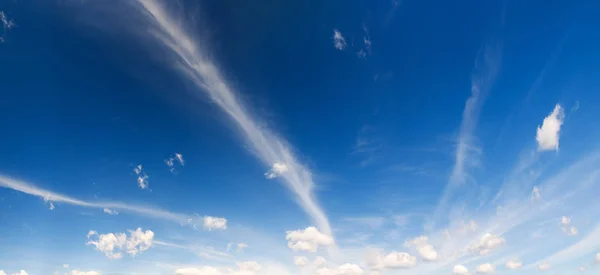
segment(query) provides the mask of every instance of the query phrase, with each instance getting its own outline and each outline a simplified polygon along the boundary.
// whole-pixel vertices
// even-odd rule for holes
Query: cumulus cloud
[[[294,259],[294,263],[296,266],[303,267],[309,264],[309,261],[307,257],[303,256],[295,256]]]
[[[173,154],[173,155],[168,158],[164,160],[165,163],[168,167],[170,172],[173,173],[174,173],[175,169],[175,165],[177,164],[183,167],[185,164],[182,154],[176,153]]]
[[[272,166],[271,169],[264,174],[267,179],[274,179],[281,175],[289,170],[288,166],[284,163],[279,162],[275,162]]]
[[[176,275],[221,275],[222,273],[217,269],[213,267],[210,267],[206,266],[208,267],[194,268],[185,268],[177,269],[175,272]]]
[[[6,273],[2,270],[0,270],[0,275],[6,275]]]
[[[95,231],[90,231],[87,235],[88,240],[87,245],[93,245],[97,251],[103,252],[109,259],[119,259],[123,257],[123,252],[135,256],[149,249],[152,245],[154,234],[151,230],[142,231],[141,227],[134,230],[129,230],[129,238],[126,233],[117,233],[99,234]]]
[[[205,216],[203,219],[203,225],[205,229],[211,230],[216,229],[221,230],[225,230],[227,227],[227,219],[218,217]]]
[[[480,255],[487,255],[493,250],[499,247],[505,243],[505,239],[497,235],[489,233],[486,233],[477,241],[471,245],[470,249],[471,251],[479,254]]]
[[[335,29],[333,31],[334,33],[332,38],[333,38],[334,47],[339,50],[344,50],[347,44],[346,43],[345,39],[339,30]]]
[[[101,275],[101,273],[96,271],[84,271],[72,270],[71,273],[71,275]]]
[[[288,242],[288,247],[295,251],[301,251],[316,252],[319,246],[329,246],[334,244],[333,238],[327,235],[320,232],[317,228],[313,227],[309,227],[303,230],[295,230],[286,232],[286,239]]]
[[[408,268],[412,267],[416,265],[416,257],[410,255],[410,254],[402,252],[397,252],[393,251],[385,256],[383,259],[383,263],[384,267],[389,268]]]
[[[118,215],[118,212],[115,210],[107,208],[105,208],[104,207],[103,212],[110,215]]]
[[[508,260],[506,264],[506,268],[512,270],[518,269],[522,267],[522,262],[515,260]]]
[[[364,272],[360,266],[353,264],[347,263],[333,269],[329,268],[322,268],[317,270],[317,275],[362,275]]]
[[[325,266],[327,262],[325,258],[321,256],[317,256],[313,262],[313,264],[317,267],[321,267]]]
[[[597,253],[595,257],[595,261],[596,263],[600,263],[600,253]]]
[[[24,270],[20,270],[20,271],[15,273],[11,273],[11,275],[28,275],[28,273]]]
[[[489,274],[494,273],[495,269],[494,265],[493,265],[489,263],[485,263],[476,267],[475,272],[478,274]]]
[[[434,248],[428,241],[428,237],[424,236],[421,236],[414,239],[407,241],[405,244],[406,247],[415,247],[416,250],[423,260],[429,261],[433,261],[437,260],[438,256],[438,254]]]
[[[469,274],[469,272],[467,268],[465,266],[461,265],[455,265],[452,270],[452,274],[457,275],[465,275]]]
[[[560,225],[562,230],[570,236],[574,236],[578,235],[578,229],[574,226],[573,226],[571,222],[571,218],[564,216],[561,218]]]
[[[533,201],[537,201],[541,199],[541,197],[540,188],[538,186],[534,186],[531,195],[530,200]]]
[[[538,270],[543,271],[549,270],[551,267],[549,263],[547,262],[542,262],[537,265]]]
[[[135,167],[133,171],[134,171],[137,177],[137,181],[138,185],[141,189],[147,189],[149,184],[148,181],[148,175],[143,171],[143,167],[140,163],[139,165]]]
[[[559,133],[565,117],[564,111],[561,105],[557,104],[554,109],[543,121],[542,125],[537,128],[536,140],[538,144],[538,151],[559,150]]]

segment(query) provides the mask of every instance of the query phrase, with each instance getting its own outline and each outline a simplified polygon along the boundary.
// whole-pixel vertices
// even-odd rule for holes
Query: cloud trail
[[[293,191],[299,204],[325,234],[332,235],[332,231],[325,213],[318,204],[313,193],[314,184],[311,173],[308,169],[298,162],[284,140],[267,129],[260,127],[239,100],[235,92],[230,87],[215,64],[206,58],[206,53],[201,51],[201,45],[197,44],[190,34],[186,33],[182,27],[177,24],[178,20],[168,14],[155,0],[137,0],[139,6],[151,21],[151,25],[157,28],[156,37],[160,43],[169,49],[178,57],[180,68],[185,76],[204,92],[241,128],[247,141],[253,148],[257,156],[265,166],[270,167],[275,163],[284,163],[288,168],[288,172],[280,175],[287,187]]]

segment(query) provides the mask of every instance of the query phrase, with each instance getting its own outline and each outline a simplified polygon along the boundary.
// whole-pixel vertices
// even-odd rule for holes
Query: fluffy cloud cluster
[[[561,105],[557,104],[551,114],[544,118],[542,125],[537,128],[536,140],[538,144],[538,151],[559,150],[559,137],[560,129],[563,123],[565,116],[564,111]]]
[[[138,185],[141,189],[147,189],[149,185],[148,180],[149,177],[147,175],[143,170],[143,166],[140,164],[134,168],[134,173],[135,173],[137,177],[137,181]]]
[[[284,173],[288,172],[289,170],[288,166],[284,163],[276,162],[272,165],[271,169],[264,174],[267,179],[274,179],[283,174]]]
[[[404,252],[399,252],[393,251],[387,254],[388,255],[383,255],[380,251],[372,250],[367,252],[365,256],[365,260],[368,266],[376,270],[387,269],[391,269],[410,268],[415,266],[417,262],[417,258],[416,257]]]
[[[321,256],[317,256],[313,262],[313,264],[317,267],[321,267],[325,266],[327,262],[325,258]],[[599,254],[600,256],[600,253]]]
[[[224,230],[227,228],[227,219],[218,217],[205,216],[203,219],[203,225],[205,229],[211,230],[215,229]]]
[[[364,272],[360,266],[353,264],[346,263],[336,268],[322,268],[317,270],[317,275],[362,275]]]
[[[578,235],[578,229],[574,226],[573,226],[571,222],[571,218],[564,216],[561,219],[560,223],[561,229],[562,227],[563,232],[567,233],[569,236],[573,236]]]
[[[11,275],[27,275],[29,274],[25,271],[23,270],[19,270],[21,271],[15,273],[11,273]],[[8,275],[2,270],[0,270],[0,275]]]
[[[423,260],[430,261],[434,261],[438,259],[438,254],[432,245],[428,243],[428,237],[424,236],[421,236],[414,239],[410,240],[405,243],[405,247],[415,247],[416,250]]]
[[[334,47],[339,50],[344,50],[347,44],[346,43],[345,39],[339,30],[335,29],[333,31],[334,33],[332,38],[333,38]]]
[[[512,270],[518,269],[522,267],[522,262],[514,260],[508,260],[506,264],[506,268]]]
[[[71,275],[101,275],[101,273],[94,271],[84,271],[72,270],[71,273]]]
[[[286,239],[288,242],[288,247],[295,251],[301,251],[316,252],[319,246],[329,246],[334,244],[333,238],[327,235],[320,232],[317,228],[313,227],[309,227],[303,230],[295,230],[286,232]]]
[[[185,164],[182,154],[176,153],[173,154],[173,155],[168,158],[164,161],[167,166],[169,167],[169,171],[172,173],[173,173],[175,169],[175,165],[178,164],[181,166],[184,166]]]
[[[457,265],[453,267],[452,274],[457,275],[465,275],[469,274],[469,272],[467,268],[465,266],[461,265]]]
[[[309,263],[309,261],[307,257],[303,256],[298,256],[294,257],[294,264],[299,267],[303,267],[308,265]]]
[[[142,231],[142,228],[138,228],[134,231],[129,229],[129,238],[126,233],[117,233],[99,234],[95,231],[90,231],[87,235],[88,240],[87,244],[95,246],[95,249],[105,254],[109,259],[119,259],[123,257],[122,252],[135,256],[149,249],[152,245],[154,234],[151,230]]]
[[[494,273],[495,269],[494,265],[493,265],[489,263],[485,263],[476,267],[475,272],[478,274],[489,274]]]
[[[183,268],[175,270],[175,275],[253,275],[257,274],[262,269],[261,265],[256,262],[249,261],[247,262],[241,262],[237,264],[237,269],[230,268],[224,269],[219,269],[214,267],[208,266],[203,267],[199,268]]]
[[[481,239],[471,245],[470,249],[471,251],[479,254],[480,255],[487,255],[493,250],[499,247],[505,243],[505,239],[497,235],[489,233],[485,233],[481,238]]]

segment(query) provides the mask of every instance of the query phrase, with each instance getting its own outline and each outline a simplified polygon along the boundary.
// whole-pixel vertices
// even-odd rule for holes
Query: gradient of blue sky
[[[473,274],[596,274],[600,269],[600,206],[598,201],[600,164],[599,138],[600,62],[599,4],[592,1],[402,1],[169,1],[147,0],[113,1],[66,1],[0,1],[0,129],[0,274],[84,274],[272,275]],[[124,247],[107,247],[111,241]]]

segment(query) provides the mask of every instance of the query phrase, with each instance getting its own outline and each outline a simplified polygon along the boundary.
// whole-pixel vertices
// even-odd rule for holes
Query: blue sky
[[[600,157],[599,138],[600,64],[597,10],[600,5],[591,1],[404,1],[181,1],[133,0],[125,1],[0,1],[0,129],[0,274],[110,275],[115,274],[235,275],[550,274],[596,274],[600,268],[600,206],[596,196],[600,190]]]

